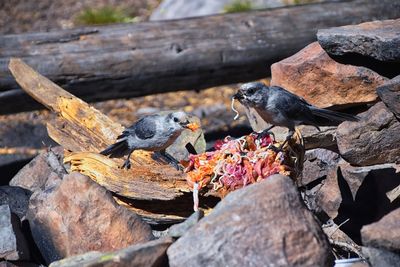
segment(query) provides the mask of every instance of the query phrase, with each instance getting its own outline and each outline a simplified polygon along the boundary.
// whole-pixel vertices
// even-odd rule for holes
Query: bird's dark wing
[[[292,98],[293,99],[295,98],[300,101],[304,104],[308,106],[311,106],[311,104],[310,104],[303,98],[294,94],[287,90],[281,87],[277,86],[272,86],[269,88],[275,88],[273,89],[279,91],[288,96]]]
[[[293,121],[297,121],[303,124],[312,125],[318,128],[318,123],[312,113],[310,109],[311,105],[302,98],[280,87],[274,86],[273,90],[277,90],[273,93],[276,94],[279,99],[277,102],[277,109],[284,113],[287,118]]]
[[[120,139],[130,135],[135,135],[140,139],[148,139],[153,137],[156,133],[156,124],[154,120],[156,115],[151,115],[143,118],[137,121],[136,123],[129,127],[125,129],[121,135],[117,137]]]

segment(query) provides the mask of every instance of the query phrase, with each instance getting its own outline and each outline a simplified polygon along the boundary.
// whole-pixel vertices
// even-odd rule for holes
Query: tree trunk
[[[271,64],[298,51],[306,45],[316,40],[317,29],[363,22],[368,20],[396,18],[400,16],[400,2],[389,0],[359,0],[351,1],[306,5],[243,13],[221,15],[190,19],[107,26],[43,33],[31,33],[0,36],[0,92],[0,114],[12,113],[37,109],[41,106],[32,100],[20,89],[6,67],[10,57],[20,57],[40,72],[85,101],[96,101],[119,98],[134,97],[151,94],[179,90],[201,89],[222,84],[249,81],[267,76]]]

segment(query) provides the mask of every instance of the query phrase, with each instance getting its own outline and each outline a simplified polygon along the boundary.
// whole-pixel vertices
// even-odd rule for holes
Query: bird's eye
[[[174,117],[173,120],[174,122],[178,122],[180,120],[176,117]]]
[[[246,92],[251,95],[252,94],[255,92],[255,89],[253,88],[250,89]]]

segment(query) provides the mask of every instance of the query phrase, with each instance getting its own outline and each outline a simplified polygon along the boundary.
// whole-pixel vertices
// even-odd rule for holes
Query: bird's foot
[[[153,154],[154,156],[153,158],[156,160],[161,160],[167,163],[172,165],[173,166],[178,170],[183,170],[183,167],[179,165],[179,162],[173,157],[169,154],[165,152],[156,152]]]
[[[272,135],[274,140],[275,140],[275,134],[271,131],[263,131],[259,133],[257,133],[257,137],[256,138],[257,140],[261,140],[268,135],[272,136],[270,135]]]
[[[271,126],[259,133],[257,133],[257,140],[261,140],[263,138],[268,135],[272,135],[275,140],[275,136],[274,133],[270,131],[270,130],[276,126],[273,125]]]
[[[121,168],[123,169],[127,169],[127,170],[131,168],[131,164],[129,159],[128,159],[124,161],[124,163]]]

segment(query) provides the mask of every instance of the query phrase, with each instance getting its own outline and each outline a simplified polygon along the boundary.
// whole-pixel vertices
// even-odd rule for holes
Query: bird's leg
[[[124,168],[129,169],[131,168],[130,157],[131,155],[134,150],[130,150],[128,154],[127,159],[125,160],[123,165],[122,166],[123,170]]]
[[[275,136],[274,133],[273,133],[269,131],[275,127],[275,125],[271,125],[271,126],[265,129],[260,133],[258,133],[257,138],[257,139],[261,139],[267,135],[270,134],[272,134],[275,140]]]
[[[284,142],[280,145],[279,149],[282,149],[287,142],[290,141],[290,140],[294,134],[295,132],[295,130],[293,129],[289,129],[289,130]]]
[[[161,150],[160,152],[160,156],[161,154],[167,162],[172,165],[178,170],[182,170],[182,167],[180,166],[178,161],[164,150]]]

